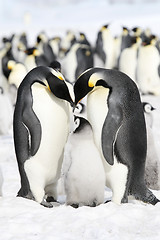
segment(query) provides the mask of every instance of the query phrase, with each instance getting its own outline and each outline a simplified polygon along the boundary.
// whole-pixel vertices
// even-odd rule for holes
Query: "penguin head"
[[[129,34],[129,29],[127,27],[123,26],[122,28],[123,30],[122,35],[126,36],[127,35]]]
[[[86,107],[85,106],[84,104],[80,102],[81,103],[78,103],[74,111],[74,114],[79,114],[84,112]]]
[[[133,29],[132,27],[132,31],[134,35],[135,36],[140,36],[142,32],[141,28],[139,27],[134,27]]]
[[[79,116],[74,115],[74,122],[75,126],[74,129],[74,133],[79,133],[83,131],[85,131],[85,129],[89,127],[90,129],[91,127],[91,126],[89,122],[88,123],[87,119],[84,118]]]
[[[150,113],[154,110],[156,109],[149,103],[147,102],[142,102],[144,113]]]
[[[54,60],[56,61],[52,61],[49,66],[50,67],[56,70],[57,69],[60,73],[61,71],[61,65],[58,61]]]
[[[75,83],[74,87],[75,101],[75,105],[76,105],[90,92],[94,90],[95,90],[95,88],[99,86],[108,87],[107,83],[103,80],[103,73],[98,72],[102,69],[98,68],[96,68],[87,69],[87,70],[81,74]]]
[[[105,31],[109,29],[109,24],[105,24],[107,25],[103,25],[101,28],[101,32]]]
[[[12,60],[9,60],[7,64],[8,69],[11,70],[13,69],[16,64],[16,61]]]
[[[37,48],[33,47],[31,48],[29,48],[24,51],[27,55],[39,56],[40,54],[40,53]]]
[[[65,84],[65,80],[63,76],[58,70],[54,69],[52,69],[51,72],[46,79],[45,84],[52,93],[57,97],[64,100],[68,101],[71,105],[73,107],[74,107],[74,103],[70,95],[69,90],[66,83]]]

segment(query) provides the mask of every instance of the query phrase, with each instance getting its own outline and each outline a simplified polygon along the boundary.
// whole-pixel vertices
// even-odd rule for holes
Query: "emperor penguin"
[[[157,151],[154,137],[154,133],[152,128],[153,124],[153,118],[152,111],[156,110],[155,109],[149,102],[142,102],[145,118],[146,122],[147,134],[147,152],[145,168],[145,181],[148,188],[155,190],[160,190],[160,160]]]
[[[75,33],[73,31],[69,30],[66,32],[66,36],[65,34],[64,38],[61,39],[60,46],[60,58],[63,58],[70,49],[71,48],[73,44],[75,44],[77,40],[76,39]]]
[[[98,68],[92,68],[82,74],[77,80],[74,86],[75,100],[76,105],[83,97],[87,95],[87,113],[88,119],[92,127],[95,143],[102,157],[106,175],[106,185],[111,188],[113,193],[112,197],[112,201],[118,204],[128,202],[128,195],[132,195],[138,200],[155,205],[159,201],[150,190],[146,187],[144,179],[145,163],[146,159],[147,143],[146,128],[142,104],[140,99],[140,95],[137,87],[133,80],[132,80],[125,74],[117,70]]]
[[[137,81],[139,89],[142,93],[143,94],[145,94],[160,95],[160,78],[159,73],[160,59],[160,55],[158,50],[156,46],[155,47],[156,41],[156,40],[153,36],[150,38],[145,40],[147,41],[143,42],[139,49],[137,64]]]
[[[17,90],[22,80],[23,80],[27,73],[27,70],[23,63],[17,62],[13,60],[9,60],[11,61],[8,61],[8,65],[7,65],[9,70],[11,70],[10,74],[9,72],[8,81],[9,85],[8,88],[8,92],[10,96],[11,101],[14,107],[16,101],[17,95]]]
[[[130,78],[136,82],[136,76],[137,64],[138,50],[141,43],[141,39],[138,37],[132,37],[132,42],[131,46],[124,49],[121,53],[119,61],[119,70],[123,72],[129,76]]]
[[[17,62],[13,60],[9,60],[11,61],[8,61],[8,65],[7,65],[9,70],[11,70],[11,71],[8,77],[8,81],[10,85],[15,85],[16,88],[18,88],[22,80],[23,80],[27,73],[27,70],[23,63]]]
[[[63,71],[66,78],[73,84],[79,75],[84,71],[89,68],[93,67],[93,53],[91,47],[88,46],[88,45],[77,43],[76,43],[72,45],[71,49],[67,52],[65,56],[61,62],[63,67]]]
[[[98,55],[102,60],[105,68],[113,68],[113,61],[114,43],[114,39],[109,28],[109,24],[105,25],[104,25],[98,33],[98,35],[96,41],[96,45],[95,50]]]
[[[67,151],[66,157],[64,161],[63,174],[64,172],[64,183],[66,195],[66,204],[72,206],[76,208],[84,205],[93,207],[98,205],[104,202],[105,175],[103,164],[98,150],[94,142],[92,128],[89,122],[84,118],[79,116],[75,116],[75,129],[70,135],[66,147],[66,153]]]
[[[117,62],[117,67],[119,70],[119,62],[122,51],[126,48],[128,48],[132,45],[131,43],[131,39],[130,30],[126,27],[123,26],[122,29],[122,33],[120,37],[121,38],[120,45],[120,51],[119,56]]]
[[[43,53],[46,58],[48,62],[49,63],[50,63],[56,59],[56,57],[53,51],[49,41],[48,38],[45,33],[40,33],[37,37],[36,47],[40,52],[42,55]]]
[[[69,132],[70,116],[70,104],[73,105],[73,101],[70,95],[68,87],[62,74],[59,72],[51,68],[43,66],[40,66],[33,69],[27,74],[18,88],[17,99],[15,107],[13,123],[15,152],[17,159],[21,181],[21,187],[18,193],[18,196],[33,199],[44,206],[51,207],[53,205],[49,202],[57,199],[56,187],[60,174],[65,144],[67,140]]]

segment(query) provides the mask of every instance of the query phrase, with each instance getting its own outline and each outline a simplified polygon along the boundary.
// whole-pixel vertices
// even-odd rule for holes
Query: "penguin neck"
[[[98,149],[101,149],[101,134],[103,125],[108,112],[107,98],[108,98],[109,93],[109,89],[105,88],[101,86],[97,86],[99,87],[96,87],[88,94],[87,99],[87,117],[92,127],[93,131],[94,140]]]

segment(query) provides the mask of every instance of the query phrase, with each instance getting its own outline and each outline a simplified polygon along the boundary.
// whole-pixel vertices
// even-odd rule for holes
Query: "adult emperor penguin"
[[[103,164],[101,160],[101,157],[97,148],[94,142],[92,129],[90,124],[84,117],[75,116],[75,128],[74,132],[70,134],[66,147],[66,151],[67,153],[64,162],[63,170],[64,174],[64,183],[66,195],[66,204],[72,206],[76,208],[82,205],[94,207],[104,202],[105,175]]]
[[[137,66],[137,80],[138,86],[141,92],[144,94],[160,95],[160,78],[159,74],[160,64],[160,55],[158,50],[156,46],[155,47],[156,41],[157,41],[155,36],[152,35],[149,39],[147,39],[144,41],[139,49],[138,55]]]
[[[69,91],[64,79],[63,75],[59,72],[51,68],[43,66],[39,66],[30,71],[23,80],[18,89],[17,100],[14,113],[14,121],[13,121],[15,149],[21,180],[21,187],[18,193],[18,196],[34,199],[43,205],[48,207],[52,207],[52,203],[46,202],[56,199],[56,186],[60,174],[63,157],[64,148],[69,132],[69,126],[70,104],[73,104]],[[45,195],[49,197],[46,200],[44,199]]]
[[[146,128],[142,104],[140,98],[139,92],[135,83],[125,74],[119,71],[100,68],[92,68],[82,74],[77,80],[74,86],[75,98],[75,104],[77,104],[84,96],[88,94],[87,101],[87,107],[88,119],[91,124],[93,131],[95,142],[102,156],[106,174],[106,185],[111,188],[113,192],[112,199],[113,202],[120,204],[128,201],[128,195],[132,195],[137,199],[147,203],[155,204],[159,201],[146,186],[144,180],[144,171],[145,167],[147,139],[146,136]]]
[[[113,66],[113,59],[114,43],[114,39],[111,32],[109,28],[109,24],[105,25],[104,25],[98,33],[97,37],[96,42],[95,50],[98,55],[103,62],[105,67],[108,68],[112,68]]]

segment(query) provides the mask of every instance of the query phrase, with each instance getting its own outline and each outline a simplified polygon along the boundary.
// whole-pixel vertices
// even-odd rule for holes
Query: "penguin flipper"
[[[41,126],[40,122],[38,118],[34,112],[31,107],[29,108],[25,108],[25,110],[23,112],[23,122],[24,124],[27,128],[29,132],[31,138],[30,149],[31,147],[30,152],[31,156],[34,156],[38,150],[40,145],[41,139]]]
[[[101,140],[102,142],[102,150],[104,157],[109,164],[112,165],[114,164],[114,153],[113,155],[114,147],[114,143],[115,143],[118,132],[121,126],[121,123],[123,119],[123,115],[122,110],[119,106],[112,106],[114,107],[109,107],[109,110],[106,118],[103,125],[102,132]]]

